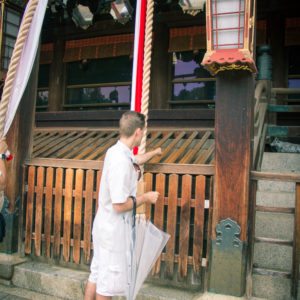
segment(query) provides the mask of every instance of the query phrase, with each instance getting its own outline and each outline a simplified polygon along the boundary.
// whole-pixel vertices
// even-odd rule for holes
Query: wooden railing
[[[92,222],[97,208],[97,198],[102,166],[101,162],[91,161],[48,159],[34,159],[24,164],[24,174],[25,178],[23,192],[22,211],[24,211],[20,236],[24,246],[23,252],[34,257],[44,258],[68,265],[74,265],[85,268],[91,261],[93,245],[91,239]],[[160,198],[153,207],[147,206],[146,215],[160,228],[170,233],[171,237],[153,272],[154,277],[176,281],[180,278],[187,279],[192,273],[193,278],[199,278],[199,285],[202,281],[201,272],[205,266],[205,259],[209,242],[207,235],[212,195],[212,178],[214,171],[214,165],[195,165],[147,164],[145,168],[144,178],[146,183],[146,190],[156,190],[160,192]]]
[[[296,94],[300,94],[300,89],[298,88],[272,88],[272,93],[276,94],[274,95],[279,95],[279,94],[283,95]]]
[[[268,103],[269,102],[270,88],[268,81],[258,81],[255,91],[255,97],[254,95],[255,100],[254,107],[254,132],[253,155],[253,169],[259,169],[261,164],[262,156],[264,151],[267,128],[266,120]]]
[[[265,274],[274,275],[291,278],[292,282],[291,289],[291,295],[293,299],[297,299],[298,291],[299,272],[300,256],[300,173],[282,173],[266,172],[252,171],[251,174],[252,186],[251,190],[253,202],[252,210],[252,221],[253,225],[250,242],[253,248],[254,242],[262,242],[274,244],[290,246],[293,247],[292,268],[291,272],[272,271],[264,269],[256,269],[255,272],[259,274]],[[292,241],[268,238],[258,237],[255,238],[254,226],[255,222],[255,211],[282,213],[287,213],[294,214],[294,235]],[[295,182],[295,208],[285,207],[256,206],[256,189],[258,180],[263,180],[289,182]],[[250,260],[250,268],[253,269],[253,254]]]

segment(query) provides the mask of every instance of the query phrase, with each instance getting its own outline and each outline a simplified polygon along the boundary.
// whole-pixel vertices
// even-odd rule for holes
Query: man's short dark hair
[[[141,128],[139,129],[143,129],[145,126],[145,116],[142,114],[138,112],[132,111],[126,111],[122,116],[119,122],[119,128],[120,136],[129,137],[133,135],[136,129]]]

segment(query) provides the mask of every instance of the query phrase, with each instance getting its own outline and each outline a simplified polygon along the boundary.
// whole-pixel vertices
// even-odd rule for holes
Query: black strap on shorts
[[[132,225],[133,223],[133,228],[135,227],[136,215],[136,197],[132,196],[129,196],[129,198],[131,198],[133,202],[133,211],[132,218],[133,216],[133,221]]]

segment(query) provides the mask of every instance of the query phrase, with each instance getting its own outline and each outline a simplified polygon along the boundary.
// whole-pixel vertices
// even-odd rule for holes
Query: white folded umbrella
[[[159,229],[149,221],[142,218],[137,220],[135,225],[133,228],[128,222],[127,231],[127,235],[130,246],[130,255],[128,255],[128,266],[129,270],[128,275],[127,300],[134,300],[136,297],[143,283],[147,277],[169,239],[170,235],[164,232]]]

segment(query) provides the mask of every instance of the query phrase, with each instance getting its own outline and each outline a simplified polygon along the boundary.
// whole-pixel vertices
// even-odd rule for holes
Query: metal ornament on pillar
[[[211,259],[213,263],[210,264],[210,273],[215,275],[210,277],[210,282],[209,284],[211,292],[220,293],[224,293],[236,296],[238,295],[242,296],[241,291],[243,290],[244,282],[244,275],[240,271],[240,266],[245,264],[245,257],[246,245],[240,239],[241,229],[237,222],[229,218],[228,218],[219,222],[216,227],[216,240],[212,240],[211,255]]]
[[[201,64],[213,75],[226,70],[246,70],[255,73],[257,72],[253,56],[254,29],[255,25],[255,5],[252,0],[207,0],[206,5],[206,15],[207,47],[207,51]]]

